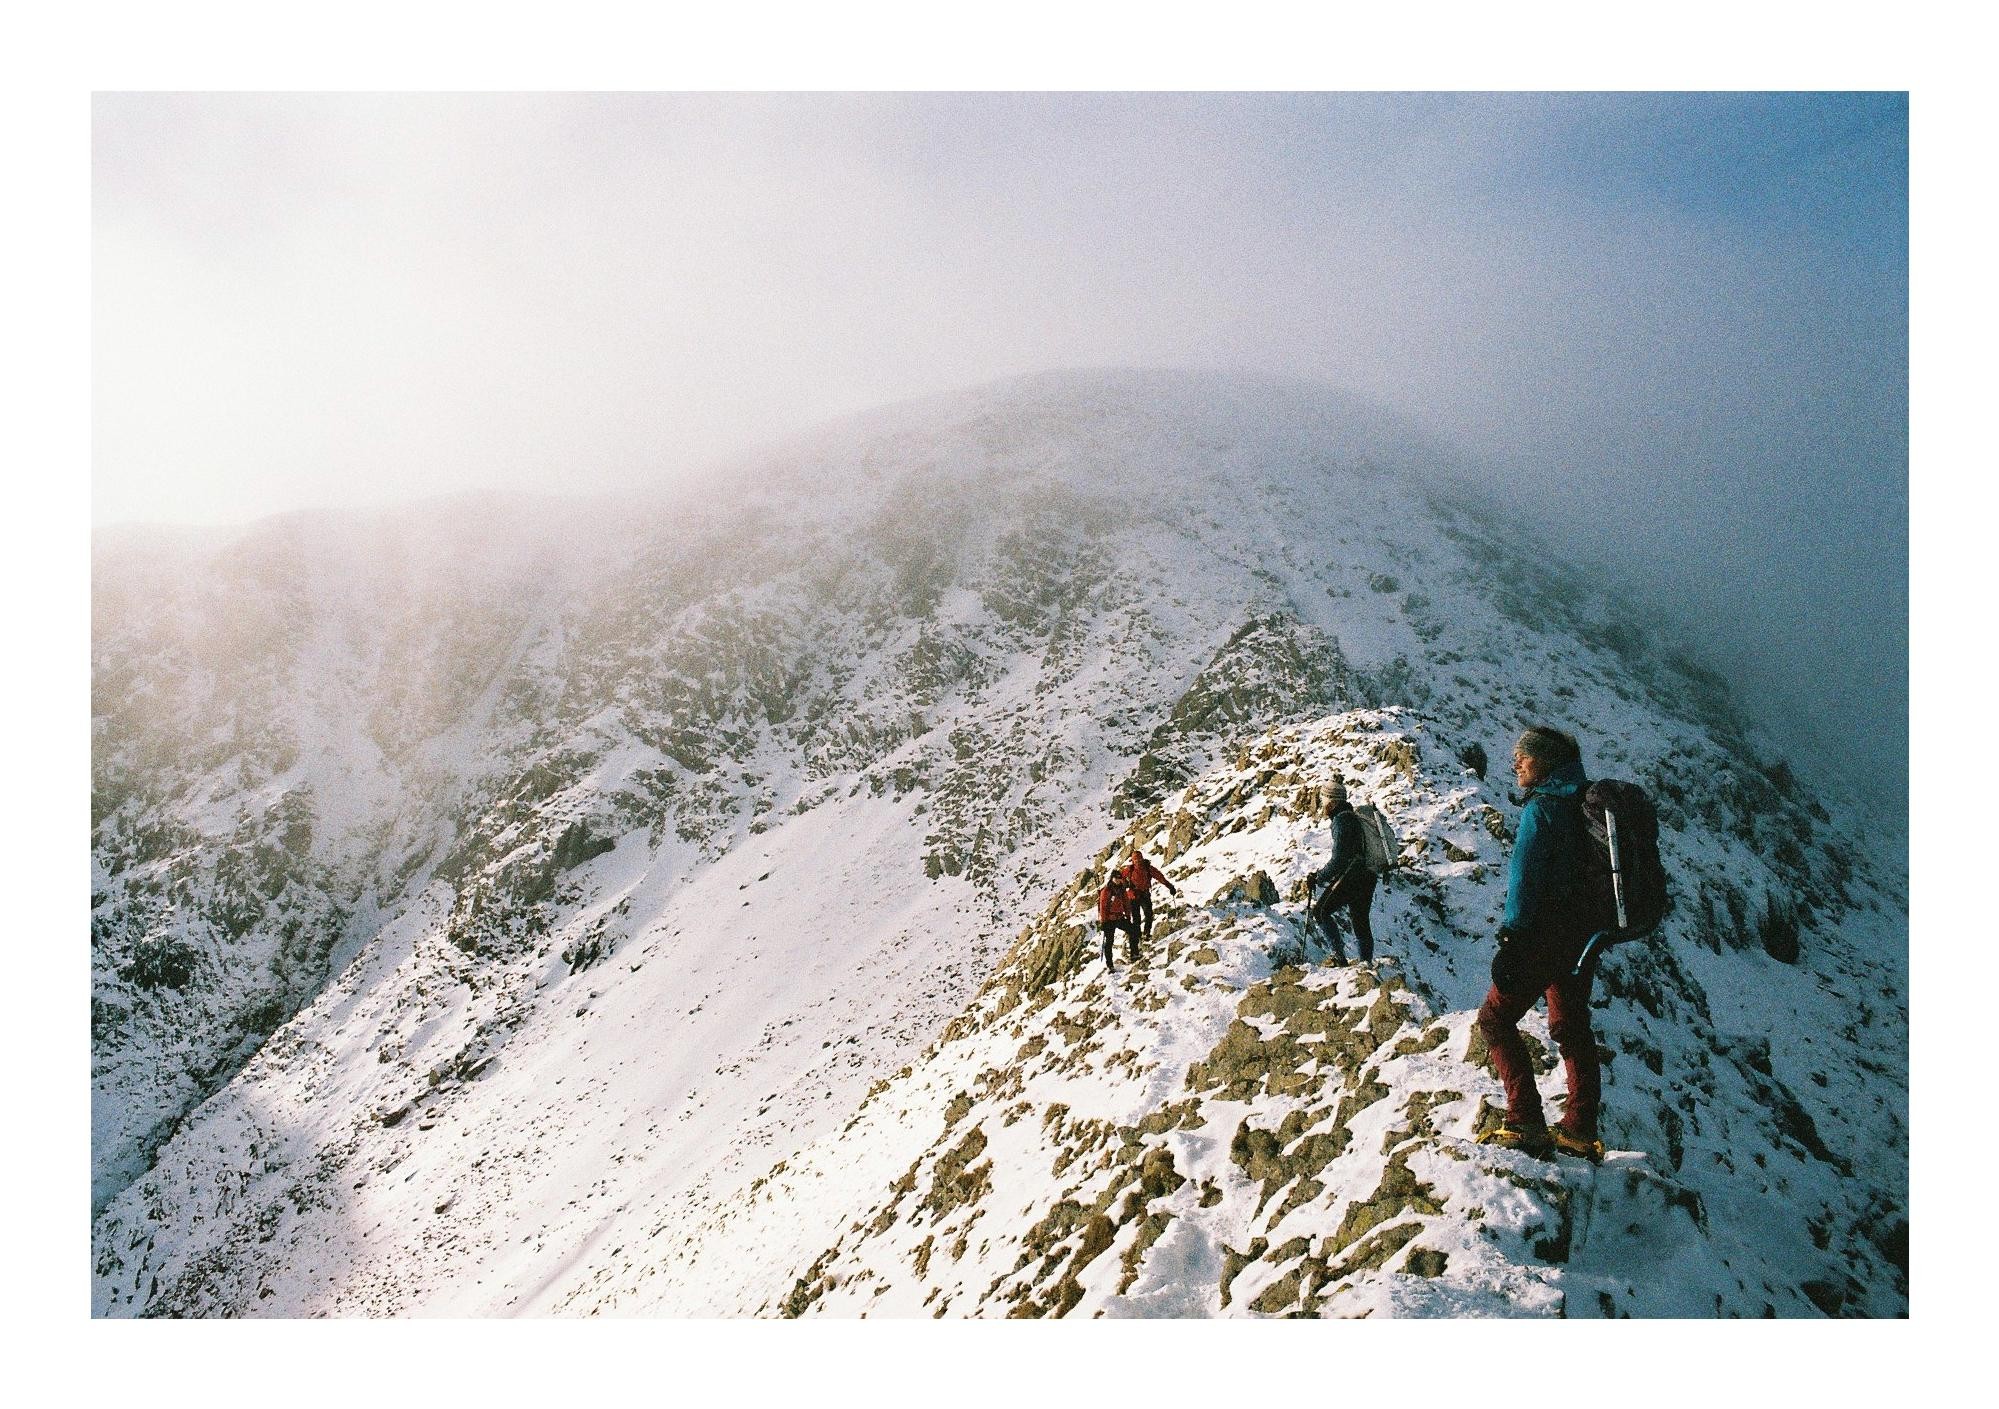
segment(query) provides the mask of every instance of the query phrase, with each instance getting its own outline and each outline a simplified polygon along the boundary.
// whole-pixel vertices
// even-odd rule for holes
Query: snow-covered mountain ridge
[[[1825,1025],[1758,1056],[1818,1128],[1850,1120],[1874,1132],[1857,1177],[1893,1209],[1906,1190],[1905,904],[1844,817],[1757,760],[1711,676],[1656,654],[1612,605],[1409,478],[1431,453],[1394,426],[1314,389],[1175,374],[1067,374],[890,410],[756,461],[754,488],[621,505],[442,510],[344,526],[299,519],[215,548],[100,551],[94,636],[93,1026],[96,1308],[102,1313],[771,1309],[936,1133],[912,1127],[874,1143],[903,1162],[876,1181],[864,1159],[766,1227],[775,1167],[834,1147],[868,1091],[968,1009],[1012,935],[1113,836],[1272,725],[1400,706],[1433,770],[1464,742],[1498,751],[1527,717],[1574,722],[1598,763],[1652,786],[1672,828],[1730,839],[1729,864],[1704,868],[1683,896],[1684,932],[1727,964],[1701,986],[1716,1044],[1772,1036],[1768,975],[1841,994]],[[1408,988],[1441,1015],[1476,1002],[1410,965]]]
[[[1782,968],[1765,978],[1782,1027],[1762,1040],[1720,1034],[1705,995],[1740,963],[1712,931],[1679,931],[1693,945],[1625,947],[1604,966],[1598,1031],[1606,1062],[1606,1163],[1535,1158],[1474,1143],[1504,1102],[1474,1019],[1501,899],[1507,822],[1487,792],[1414,718],[1398,711],[1350,714],[1266,736],[1138,821],[1107,855],[1133,843],[1154,847],[1187,897],[1159,923],[1147,962],[1104,974],[1090,908],[1098,866],[1084,870],[1020,936],[978,998],[924,1058],[870,1096],[849,1127],[773,1173],[740,1217],[782,1219],[863,1159],[877,1171],[891,1150],[910,1162],[764,1312],[911,1315],[1730,1315],[1897,1314],[1907,1303],[1900,1208],[1853,1156],[1898,1133],[1894,1107],[1843,1072],[1821,1126],[1772,1066],[1772,1044],[1808,1044],[1829,1000],[1809,978]],[[1377,929],[1392,936],[1374,965],[1336,965],[1304,914],[1303,880],[1330,846],[1320,791],[1337,774],[1408,828],[1402,863],[1377,904]],[[1699,884],[1742,864],[1735,841],[1693,834],[1669,848],[1676,873]],[[1550,1098],[1562,1084],[1543,1013],[1525,1024]]]

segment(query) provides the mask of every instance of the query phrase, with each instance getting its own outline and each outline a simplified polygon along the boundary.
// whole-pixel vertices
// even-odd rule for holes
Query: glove
[[[1531,952],[1532,947],[1503,929],[1499,937],[1499,945],[1492,960],[1490,974],[1493,986],[1504,994],[1515,995],[1534,990],[1534,957]]]

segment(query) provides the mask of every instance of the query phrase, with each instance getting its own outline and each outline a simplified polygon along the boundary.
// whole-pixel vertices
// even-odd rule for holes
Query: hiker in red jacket
[[[1152,936],[1154,911],[1150,893],[1151,882],[1158,881],[1177,897],[1177,887],[1135,847],[1121,873],[1134,894],[1138,927],[1144,939],[1149,942]]]
[[[1139,932],[1136,917],[1136,904],[1134,892],[1121,871],[1113,871],[1099,892],[1097,905],[1102,931],[1103,956],[1107,969],[1114,972],[1114,937],[1119,928],[1126,932],[1129,962],[1136,963],[1139,957]]]

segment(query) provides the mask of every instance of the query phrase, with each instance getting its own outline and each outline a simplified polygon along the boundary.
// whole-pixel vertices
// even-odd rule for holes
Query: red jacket
[[[1177,888],[1165,875],[1142,856],[1135,856],[1126,864],[1121,873],[1134,890],[1141,894],[1149,893],[1151,883],[1156,880],[1166,885],[1169,891],[1177,895]]]
[[[1097,909],[1101,921],[1107,925],[1126,922],[1132,918],[1132,899],[1130,891],[1113,880],[1099,890]]]

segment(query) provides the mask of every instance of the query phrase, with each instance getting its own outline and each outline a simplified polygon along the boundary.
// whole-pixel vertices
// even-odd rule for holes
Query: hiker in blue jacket
[[[1588,784],[1575,738],[1543,725],[1525,730],[1514,748],[1513,769],[1526,795],[1511,859],[1499,950],[1492,963],[1492,985],[1477,1016],[1506,1095],[1506,1121],[1483,1137],[1486,1141],[1544,1155],[1552,1146],[1601,1159],[1602,1146],[1597,1137],[1600,1072],[1590,1006],[1594,964],[1578,976],[1571,974],[1591,931],[1582,871],[1585,824],[1580,796]],[[1550,1028],[1565,1067],[1569,1096],[1562,1121],[1551,1129],[1546,1125],[1533,1070],[1516,1024],[1545,994]]]
[[[1374,943],[1369,914],[1377,878],[1366,864],[1360,819],[1353,814],[1343,780],[1335,780],[1331,793],[1332,855],[1326,864],[1313,873],[1308,882],[1313,889],[1323,887],[1310,911],[1327,937],[1340,964],[1348,963],[1343,940],[1334,917],[1335,911],[1344,906],[1355,931],[1361,963],[1372,962]]]

